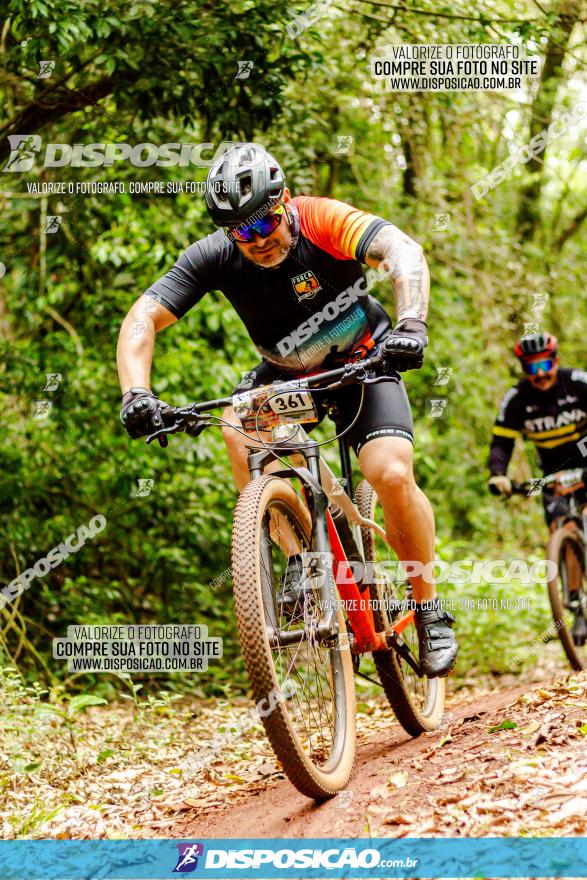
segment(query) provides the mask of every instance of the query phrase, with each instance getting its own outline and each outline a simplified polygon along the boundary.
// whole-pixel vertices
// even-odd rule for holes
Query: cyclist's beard
[[[286,260],[288,256],[297,244],[300,232],[300,225],[299,216],[294,205],[290,203],[289,210],[290,220],[289,227],[291,235],[291,239],[289,245],[280,247],[275,249],[275,255],[270,265],[263,264],[256,261],[253,256],[249,256],[242,250],[243,256],[259,268],[268,270],[277,269]]]
[[[557,378],[557,373],[548,373],[541,377],[533,377],[531,384],[535,389],[542,391],[547,391],[556,384]]]
[[[285,260],[289,254],[291,249],[291,243],[289,246],[276,249],[276,253],[274,259],[274,263],[270,265],[257,264],[259,268],[266,269],[270,270],[278,268]]]
[[[260,269],[265,269],[269,270],[278,268],[287,258],[293,246],[294,243],[292,239],[289,245],[274,248],[274,253],[272,256],[272,260],[270,264],[264,264],[256,260],[253,254],[250,255],[243,253],[246,259],[247,259]]]

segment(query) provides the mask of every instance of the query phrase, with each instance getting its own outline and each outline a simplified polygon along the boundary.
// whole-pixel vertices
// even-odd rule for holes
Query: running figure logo
[[[25,172],[31,170],[35,162],[36,155],[40,150],[42,143],[41,137],[37,135],[18,135],[8,135],[11,152],[7,162],[2,171],[5,172]]]
[[[238,61],[238,71],[234,79],[245,79],[249,78],[251,72],[254,65],[254,61]]]
[[[533,478],[528,481],[529,485],[527,492],[527,496],[537,495],[541,493],[544,487],[544,480],[541,478]]]
[[[177,845],[179,852],[178,860],[173,872],[188,873],[195,871],[198,863],[198,857],[202,857],[204,848],[202,843],[183,843]]]

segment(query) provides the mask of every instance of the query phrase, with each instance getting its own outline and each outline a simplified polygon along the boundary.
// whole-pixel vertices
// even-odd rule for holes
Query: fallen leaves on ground
[[[284,776],[259,723],[248,723],[239,734],[239,722],[249,717],[251,703],[247,698],[203,700],[189,697],[152,712],[137,713],[133,702],[91,707],[76,719],[75,749],[67,728],[52,716],[45,724],[38,724],[38,704],[20,704],[4,727],[0,768],[0,836],[69,839],[172,837],[181,819],[221,810],[232,802],[259,794]],[[487,709],[486,690],[476,689],[463,706],[462,693],[449,699],[442,726],[417,740],[419,752],[405,761],[390,751],[385,768],[348,808],[366,814],[373,836],[464,836],[575,835],[587,832],[587,754],[584,746],[587,727],[587,672],[564,677],[530,690],[498,711]],[[390,723],[390,710],[382,693],[369,698],[369,712],[357,714],[359,743],[378,739]],[[370,777],[368,764],[357,767],[355,779]],[[226,735],[233,725],[238,735]],[[221,744],[209,754],[212,742]]]
[[[431,746],[418,761],[418,784],[398,793],[388,786],[369,804],[368,811],[371,833],[375,836],[415,837],[554,836],[572,836],[587,833],[587,757],[581,728],[586,722],[587,673],[574,673],[550,684],[548,689],[540,687],[530,691],[495,713],[486,713],[482,707],[451,723],[451,740],[442,745],[442,767],[437,762],[438,743]]]
[[[223,805],[236,791],[265,789],[269,780],[283,774],[259,723],[247,725],[244,735],[226,736],[213,754],[206,751],[210,743],[247,715],[252,703],[240,696],[233,701],[183,698],[164,712],[136,714],[134,704],[122,703],[93,707],[76,719],[77,748],[72,750],[67,729],[59,725],[33,725],[34,706],[19,705],[21,723],[4,732],[0,762],[0,838],[31,837],[55,837],[59,839],[132,838],[169,835],[179,813]]]

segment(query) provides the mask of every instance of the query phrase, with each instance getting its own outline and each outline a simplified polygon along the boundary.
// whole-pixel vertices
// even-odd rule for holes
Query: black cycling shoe
[[[581,648],[587,641],[587,622],[581,610],[580,610],[575,614],[571,634],[574,645]]]
[[[276,598],[277,604],[277,611],[291,622],[303,621],[304,607],[304,595],[305,573],[303,564],[300,556],[296,554],[288,559],[286,571],[281,580],[281,589]]]
[[[451,628],[456,619],[442,609],[438,602],[435,607],[429,607],[433,602],[427,602],[425,608],[416,605],[415,621],[419,640],[419,656],[420,664],[425,675],[429,678],[445,677],[455,665],[458,649],[456,638]]]

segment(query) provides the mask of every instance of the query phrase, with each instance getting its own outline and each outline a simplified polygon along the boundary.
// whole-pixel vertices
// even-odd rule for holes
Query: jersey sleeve
[[[587,371],[576,369],[571,370],[571,379],[574,390],[576,390],[578,398],[581,404],[587,405]]]
[[[505,474],[507,470],[515,444],[515,439],[522,434],[523,419],[518,403],[519,392],[517,387],[509,390],[502,400],[493,429],[488,465],[492,475]]]
[[[583,413],[587,413],[587,371],[574,369],[571,373],[571,378],[573,387],[576,391],[578,404]],[[585,446],[587,435],[587,417],[583,416],[577,420],[577,431],[579,434],[579,448],[583,456],[587,455],[587,449]]]
[[[336,258],[346,260],[358,260],[364,263],[367,248],[381,226],[390,225],[388,221],[366,212],[361,211],[348,204],[330,198],[301,196],[293,199],[300,216],[300,226],[302,234],[320,248]]]
[[[179,258],[172,268],[145,291],[145,295],[151,296],[160,302],[179,319],[185,315],[207,292],[218,287],[221,268],[222,252],[221,242],[215,241],[220,237],[215,233],[190,245]]]

